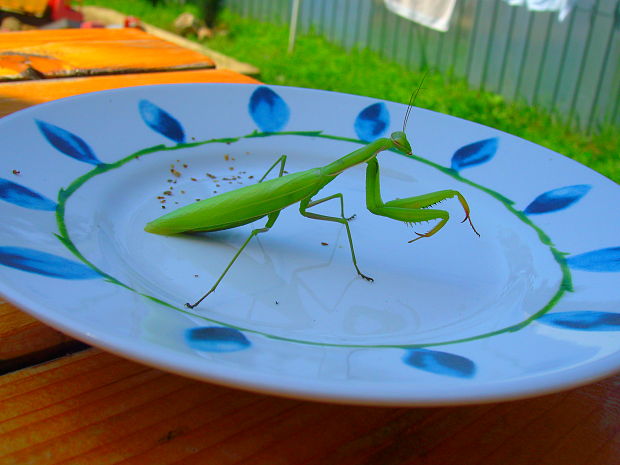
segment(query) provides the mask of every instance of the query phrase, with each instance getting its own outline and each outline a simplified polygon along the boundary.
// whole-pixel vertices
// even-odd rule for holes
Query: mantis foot
[[[350,221],[355,219],[356,218],[356,214],[353,214],[353,215],[347,218],[346,219],[345,217],[346,221]]]
[[[215,286],[210,290],[203,296],[197,301],[193,304],[187,303],[185,303],[185,307],[190,309],[194,309],[197,306],[209,295],[215,290]]]
[[[358,274],[364,279],[370,282],[374,282],[374,279],[370,277],[365,275],[358,271]]]
[[[466,221],[469,221],[469,223],[474,232],[476,233],[479,238],[480,236],[480,235],[474,226],[469,215],[469,212],[467,212],[466,217],[460,222],[462,223]]]
[[[415,235],[416,233],[418,237],[408,241],[408,243],[411,243],[418,240],[422,238],[430,237],[431,234],[423,234],[415,232]]]

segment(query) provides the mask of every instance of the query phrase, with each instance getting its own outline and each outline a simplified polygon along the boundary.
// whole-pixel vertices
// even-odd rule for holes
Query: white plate
[[[412,227],[368,212],[365,207],[365,164],[345,171],[318,195],[344,194],[346,213],[358,216],[350,223],[360,270],[376,279],[370,284],[355,274],[343,225],[301,217],[296,206],[284,210],[272,230],[251,242],[216,291],[193,311],[182,307],[210,287],[254,226],[261,227],[265,220],[232,230],[198,236],[164,237],[143,232],[144,224],[175,207],[256,181],[281,154],[288,155],[288,172],[321,166],[362,146],[362,142],[400,129],[406,107],[357,96],[294,88],[220,84],[134,87],[68,98],[28,109],[0,120],[2,144],[0,195],[0,292],[38,318],[86,342],[153,366],[208,381],[274,394],[351,403],[395,405],[442,405],[512,399],[579,385],[614,373],[620,365],[620,208],[620,190],[614,182],[556,153],[502,132],[453,117],[414,108],[407,131],[416,155],[412,159],[389,151],[379,154],[384,201],[446,189],[457,189],[468,199],[479,238],[473,233],[455,199],[442,203],[453,219],[434,237],[407,244],[424,225]],[[337,200],[316,207],[316,212],[338,215]]]

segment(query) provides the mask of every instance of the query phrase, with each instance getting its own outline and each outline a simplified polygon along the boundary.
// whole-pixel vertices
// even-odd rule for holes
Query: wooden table
[[[40,323],[7,302],[0,302],[0,389],[0,464],[7,464],[246,464],[339,464],[421,464],[608,465],[620,463],[620,375],[588,386],[532,399],[496,404],[443,408],[379,408],[331,405],[260,395],[204,383],[165,373],[88,347]],[[0,116],[40,102],[94,90],[157,83],[194,82],[257,82],[251,78],[231,72],[192,65],[205,59],[196,55],[183,71],[151,72],[134,68],[127,74],[0,83]],[[105,52],[100,61],[94,60],[96,70],[105,65]],[[165,58],[154,69],[167,69]]]

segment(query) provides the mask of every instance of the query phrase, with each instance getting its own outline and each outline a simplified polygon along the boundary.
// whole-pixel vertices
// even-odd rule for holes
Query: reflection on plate
[[[453,218],[436,236],[408,244],[422,225],[412,228],[366,211],[364,165],[347,170],[321,192],[322,197],[342,192],[346,215],[357,214],[350,224],[359,267],[376,281],[370,283],[358,277],[352,265],[346,233],[341,224],[303,218],[294,206],[284,210],[272,230],[253,239],[214,293],[192,311],[182,304],[198,297],[212,285],[253,228],[263,227],[264,221],[216,233],[164,237],[143,232],[144,224],[170,210],[257,181],[282,153],[287,155],[288,172],[322,166],[401,126],[405,106],[356,96],[294,88],[212,84],[141,87],[89,94],[42,105],[5,118],[0,124],[4,144],[0,185],[0,292],[35,316],[87,342],[152,365],[205,380],[270,393],[341,402],[401,405],[442,405],[508,399],[543,393],[584,383],[613,373],[620,366],[619,213],[604,206],[620,203],[620,191],[615,183],[568,159],[526,141],[474,123],[415,108],[407,130],[415,156],[385,152],[379,155],[382,197],[385,201],[446,189],[457,189],[467,198],[480,239],[463,223],[458,201],[441,203]],[[338,216],[338,200],[317,205],[315,212]]]

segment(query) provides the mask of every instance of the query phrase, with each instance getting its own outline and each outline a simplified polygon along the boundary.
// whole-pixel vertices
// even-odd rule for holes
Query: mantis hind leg
[[[300,213],[304,216],[313,219],[336,222],[344,225],[345,226],[350,248],[353,264],[358,274],[364,279],[372,282],[374,279],[363,274],[358,267],[353,244],[350,228],[348,222],[355,217],[353,216],[346,219],[344,212],[344,202],[342,193],[339,193],[317,200],[310,201],[310,199],[306,199],[301,201],[299,209]],[[308,212],[307,209],[336,198],[340,200],[341,217],[334,217]]]
[[[199,299],[194,304],[187,303],[184,305],[188,308],[192,309],[199,305],[205,298],[215,291],[217,287],[234,263],[247,245],[253,237],[261,233],[267,232],[273,225],[277,219],[281,211],[278,211],[268,215],[268,220],[264,227],[253,230],[234,256],[212,287]]]

